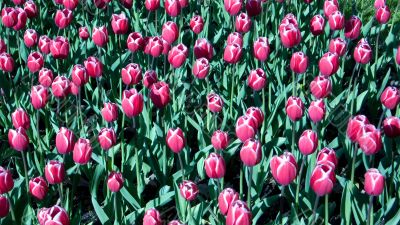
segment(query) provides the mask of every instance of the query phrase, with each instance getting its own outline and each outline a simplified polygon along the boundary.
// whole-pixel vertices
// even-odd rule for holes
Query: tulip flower
[[[102,27],[94,27],[92,31],[92,39],[95,45],[99,46],[97,47],[102,47],[107,44],[109,38],[108,36],[108,32],[106,27],[104,26],[100,26]]]
[[[84,65],[86,69],[86,73],[91,77],[96,78],[101,77],[103,72],[103,65],[101,61],[98,58],[91,56],[84,61]]]
[[[232,16],[233,16],[239,13],[242,7],[242,2],[239,0],[224,0],[224,6],[226,11]]]
[[[328,22],[331,30],[333,31],[340,30],[344,28],[345,22],[344,16],[340,11],[336,11],[331,14],[330,14]]]
[[[160,81],[151,85],[150,90],[150,98],[155,106],[159,108],[165,107],[168,104],[170,100],[170,91],[169,86],[167,83]]]
[[[49,54],[50,52],[50,46],[52,41],[51,40],[48,36],[44,35],[40,36],[39,39],[38,46],[40,51],[44,54]]]
[[[180,194],[182,197],[188,201],[193,201],[197,196],[199,191],[197,185],[193,182],[189,180],[184,180],[180,185],[179,183]]]
[[[261,143],[257,140],[250,138],[245,141],[240,151],[240,156],[241,160],[244,164],[245,165],[249,167],[252,167],[260,163],[262,156]]]
[[[11,55],[5,52],[4,52],[0,54],[0,69],[5,72],[12,72],[14,69],[14,60]]]
[[[228,63],[233,64],[237,63],[240,59],[242,54],[242,47],[235,43],[233,44],[228,44],[225,49],[224,51],[224,55],[223,56],[224,60]]]
[[[111,172],[109,176],[108,175],[107,185],[108,189],[112,192],[119,192],[122,187],[123,187],[124,179],[121,173],[117,172]]]
[[[334,168],[328,164],[317,164],[313,171],[311,175],[310,181],[310,185],[313,190],[317,195],[318,196],[323,196],[328,194],[331,193],[331,192],[336,181],[334,170]]]
[[[400,136],[400,118],[398,117],[391,116],[386,118],[385,119],[383,122],[383,129],[386,136],[393,138]]]
[[[17,12],[14,8],[10,7],[4,7],[1,12],[2,22],[4,26],[10,28],[14,26],[17,22],[18,18],[17,17]]]
[[[54,160],[52,160],[48,162],[45,168],[45,177],[49,184],[59,184],[63,182],[64,180],[65,175],[65,171],[64,164],[61,162]]]
[[[77,142],[75,143],[73,151],[73,159],[75,163],[83,165],[88,163],[90,160],[92,153],[92,147],[89,140],[84,138],[79,138]]]
[[[226,225],[248,225],[252,224],[252,216],[251,212],[246,203],[240,200],[235,200],[231,205],[228,211],[228,213],[226,219]]]
[[[17,151],[25,151],[28,146],[29,142],[29,139],[24,128],[21,127],[14,130],[15,129],[10,129],[8,133],[8,140],[10,147]]]
[[[33,18],[37,16],[38,12],[38,10],[36,4],[31,0],[29,0],[24,3],[24,10],[26,13],[28,18]]]
[[[283,152],[285,153],[280,156],[275,156],[271,159],[270,164],[271,172],[275,180],[281,185],[286,186],[289,184],[296,178],[297,174],[297,164],[296,160],[293,155],[289,152]]]
[[[381,24],[384,24],[388,22],[391,16],[390,8],[386,5],[385,5],[378,8],[375,13],[375,17],[377,21]]]
[[[270,48],[268,40],[266,37],[260,37],[254,42],[253,47],[253,54],[255,58],[263,62],[267,59],[270,53]]]
[[[243,36],[241,34],[237,32],[233,32],[228,35],[227,41],[227,45],[232,45],[236,44],[241,47],[243,47]]]
[[[264,114],[260,108],[255,107],[251,107],[246,110],[246,116],[252,117],[256,123],[256,126],[259,128],[263,124],[264,120]]]
[[[36,178],[32,178],[29,182],[29,193],[34,197],[39,200],[43,200],[46,196],[48,192],[48,185],[46,181],[43,177],[34,177]]]
[[[17,108],[11,115],[12,121],[12,125],[13,123],[14,128],[20,128],[20,127],[25,129],[25,130],[29,128],[30,124],[30,121],[28,113],[23,109],[21,108]]]
[[[358,143],[361,149],[366,155],[370,155],[375,154],[382,149],[383,144],[382,141],[381,134],[379,129],[376,129],[374,125],[369,124],[362,127],[361,134],[357,140]]]
[[[257,122],[253,119],[255,118],[245,115],[240,117],[239,117],[236,123],[236,129],[235,127],[236,135],[242,142],[244,142],[249,139],[254,137],[256,133],[257,126]]]
[[[37,44],[39,38],[38,35],[36,31],[32,29],[27,29],[24,34],[24,43],[28,48],[32,47]]]
[[[107,151],[116,144],[116,135],[115,131],[111,128],[102,128],[99,133],[98,136],[98,141],[100,145],[100,146],[103,150]]]
[[[343,56],[346,52],[346,41],[339,37],[338,38],[332,39],[329,44],[329,52],[334,53],[335,53],[339,56]]]
[[[47,88],[41,85],[36,85],[38,86],[32,86],[31,92],[30,94],[31,102],[34,108],[37,109],[43,108],[46,104],[47,103],[48,93]]]
[[[33,73],[37,72],[38,71],[43,67],[44,61],[43,56],[38,52],[34,52],[30,54],[27,59],[27,66],[30,72]]]
[[[173,129],[172,127],[170,130],[169,128],[166,138],[166,142],[169,148],[175,153],[180,153],[183,149],[185,146],[185,139],[183,131],[179,128]]]
[[[147,70],[144,75],[143,78],[143,84],[146,88],[150,88],[152,85],[153,84],[157,82],[158,80],[158,78],[156,72],[153,70]]]
[[[259,0],[248,0],[246,3],[246,10],[247,14],[251,17],[254,17],[260,14],[262,10],[261,1]]]
[[[368,118],[363,115],[358,115],[353,118],[349,119],[349,121],[347,127],[347,132],[346,130],[347,135],[352,142],[354,142],[362,135],[361,131],[363,126],[369,124]]]
[[[55,59],[66,59],[68,56],[69,52],[69,48],[70,48],[68,40],[65,38],[60,36],[58,37],[57,37],[53,40],[51,40],[50,45],[50,51],[52,55]],[[43,48],[42,52],[46,54],[44,50]]]
[[[9,201],[6,196],[0,195],[0,218],[3,218],[7,216],[9,212],[10,208]]]
[[[106,103],[104,103],[104,105],[101,111],[102,116],[104,120],[110,123],[111,122],[115,121],[118,117],[118,108],[117,104],[110,102]]]
[[[127,42],[127,47],[131,52],[135,52],[144,48],[145,44],[144,40],[141,33],[137,32],[133,32],[128,35]]]
[[[53,73],[50,69],[44,68],[42,68],[39,72],[39,83],[45,87],[47,87],[46,88],[51,86],[53,81]]]
[[[169,52],[168,57],[168,61],[174,68],[178,68],[182,66],[187,58],[189,53],[188,52],[188,48],[183,44],[178,44],[178,45],[173,47]]]
[[[354,50],[353,56],[356,62],[361,64],[365,64],[369,63],[372,57],[372,51],[370,46],[366,40],[365,39],[361,39]]]
[[[314,131],[310,130],[305,130],[301,135],[298,141],[298,145],[300,152],[304,155],[308,155],[314,153],[318,146],[318,137],[316,133]]]
[[[39,210],[37,217],[40,225],[54,224],[61,225],[70,225],[70,220],[67,211],[59,206],[52,206],[54,207],[47,208],[43,208]]]
[[[344,26],[345,37],[351,40],[357,39],[359,36],[361,31],[362,23],[360,19],[356,16],[352,15],[349,19],[345,21],[345,28]]]
[[[213,48],[211,44],[207,39],[203,38],[200,38],[196,40],[193,50],[195,57],[198,59],[203,57],[209,60],[211,60],[213,56],[214,53]]]
[[[326,147],[324,148],[318,152],[317,159],[317,163],[322,164],[326,164],[330,165],[333,169],[335,169],[338,163],[338,160],[335,152],[333,149]]]
[[[179,0],[165,0],[164,4],[164,8],[165,8],[167,14],[172,17],[177,17],[181,12],[181,8],[182,8]]]
[[[259,91],[263,89],[265,87],[266,81],[266,76],[264,70],[263,70],[260,68],[258,68],[258,69],[250,71],[250,73],[247,80],[247,85],[252,89],[255,91]]]
[[[222,190],[218,197],[218,206],[222,215],[226,215],[227,214],[229,209],[233,202],[239,200],[239,193],[238,193],[234,190],[230,188],[225,188],[227,189]]]
[[[400,93],[399,89],[393,86],[389,86],[385,88],[380,97],[380,100],[383,105],[387,108],[391,110],[391,109],[395,109],[400,102]]]
[[[162,225],[162,222],[159,211],[153,208],[151,208],[146,211],[144,216],[143,219],[143,225]]]
[[[192,17],[190,21],[190,27],[192,31],[196,34],[198,34],[202,31],[204,26],[204,22],[202,17],[198,15],[196,15]]]
[[[329,77],[321,76],[322,75],[315,77],[313,81],[310,84],[310,90],[313,96],[318,99],[324,98],[330,95],[330,94],[332,90],[332,85],[331,81]]]
[[[5,194],[12,190],[14,186],[14,183],[11,172],[0,166],[0,194]]]
[[[325,116],[326,108],[325,110],[325,105],[323,99],[319,99],[319,100],[312,101],[308,109],[308,114],[311,120],[315,123],[317,123],[321,121]]]
[[[77,6],[79,4],[79,0],[63,0],[62,2],[65,8],[69,9],[70,10],[74,10]]]
[[[193,65],[192,70],[193,75],[197,78],[199,79],[203,79],[208,75],[210,68],[209,61],[205,58],[198,58]]]
[[[145,0],[145,6],[148,11],[153,11],[157,10],[160,6],[160,0]]]
[[[339,57],[336,53],[328,52],[327,52],[320,59],[318,64],[321,75],[328,76],[330,76],[337,72],[337,71],[339,67]]]
[[[123,34],[127,33],[127,32],[129,28],[129,23],[128,18],[124,15],[126,14],[122,13],[120,14],[114,14],[112,15],[112,19],[111,23],[113,31],[116,34]]]
[[[72,21],[73,17],[72,11],[67,8],[66,8],[62,10],[57,10],[55,16],[54,20],[56,25],[59,29],[63,29],[69,26],[69,25]]]
[[[245,33],[249,31],[251,27],[252,23],[250,17],[245,13],[240,13],[236,18],[235,25],[236,31],[241,33]]]
[[[17,14],[17,22],[13,27],[14,30],[17,31],[21,30],[25,27],[27,20],[27,15],[25,11],[21,8],[16,6],[15,11]]]
[[[325,20],[321,15],[314,15],[310,21],[310,29],[311,33],[315,36],[321,35],[324,32]]]
[[[337,0],[325,0],[323,9],[324,11],[325,17],[328,18],[333,12],[334,14],[334,12],[339,10],[339,5]]]
[[[224,177],[226,168],[225,167],[225,162],[223,157],[215,153],[211,153],[204,162],[204,166],[206,173],[209,178],[217,179],[222,178]]]
[[[121,70],[121,74],[122,80],[125,85],[134,85],[139,83],[142,79],[142,74],[140,65],[133,63],[131,63]]]
[[[225,132],[220,130],[217,130],[216,132],[215,130],[211,138],[211,142],[213,146],[216,150],[221,150],[225,149],[228,145],[229,144],[229,140],[228,133]]]
[[[163,50],[163,45],[162,38],[158,37],[150,37],[148,40],[146,45],[145,46],[144,51],[145,53],[150,55],[155,58],[160,56]]]
[[[304,105],[302,101],[299,97],[292,96],[288,98],[286,105],[286,112],[287,116],[293,121],[296,121],[300,119],[303,115],[304,109]]]
[[[308,67],[308,57],[302,52],[295,52],[292,56],[290,62],[290,67],[293,72],[297,74],[301,74],[305,73]]]

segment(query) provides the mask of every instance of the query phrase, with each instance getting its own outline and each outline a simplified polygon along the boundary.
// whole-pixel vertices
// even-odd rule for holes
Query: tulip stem
[[[243,170],[240,166],[240,198],[244,197],[243,196]]]
[[[139,192],[142,187],[141,180],[140,171],[139,162],[139,158],[138,154],[139,154],[136,146],[134,146],[135,150],[135,156],[136,166],[135,171],[136,169],[137,184],[137,188],[139,199],[141,200],[142,198]]]
[[[365,224],[369,225],[373,225],[374,224],[373,211],[373,197],[375,196],[370,196],[369,201],[367,219],[367,223]]]
[[[124,132],[125,118],[125,114],[123,114],[121,130],[120,132],[121,132],[120,136],[121,142],[121,172],[125,171],[124,170],[125,153],[124,150]]]
[[[119,224],[118,219],[118,209],[117,205],[118,207],[117,200],[117,192],[115,192],[114,195],[114,207],[115,219],[114,217],[115,221],[114,220],[115,224]]]
[[[312,224],[313,225],[314,225],[317,220],[316,216],[316,212],[318,205],[320,196],[317,196],[314,204],[312,218],[311,216]]]
[[[351,176],[351,183],[355,182],[354,181],[354,178],[355,166],[357,154],[357,145],[355,142],[353,145],[353,159],[352,163]]]
[[[251,212],[251,194],[252,178],[252,174],[253,172],[252,167],[248,167],[248,191],[247,200],[247,204]]]
[[[283,207],[284,201],[284,192],[285,186],[283,186],[281,187],[280,202],[280,216],[281,224],[283,224],[283,219],[284,205]]]
[[[378,62],[377,64],[379,53],[379,39],[382,26],[379,26],[379,27],[376,39],[375,48],[375,73],[373,73],[373,79],[375,79],[377,71],[378,71]]]
[[[186,180],[185,179],[185,171],[183,165],[182,159],[179,151],[178,156],[178,157],[180,165],[182,172],[181,171],[182,175],[182,181]]]
[[[11,216],[14,223],[15,225],[16,223],[16,219],[14,209],[13,204],[11,200],[10,195],[7,193],[5,193],[6,196],[8,200],[10,208]]]
[[[232,77],[231,75],[232,79],[231,88],[230,103],[230,107],[229,112],[231,119],[232,117],[233,100],[234,89],[235,83],[235,65],[232,65],[231,72],[232,70]]]
[[[329,213],[329,196],[327,193],[325,196],[325,216],[324,214],[325,218],[324,223],[326,225],[328,225],[329,221],[329,217],[328,219]]]
[[[301,184],[301,178],[304,167],[306,160],[307,156],[305,155],[303,155],[302,162],[300,167],[300,171],[299,172],[297,185],[296,189],[295,202],[296,209],[298,209],[299,205],[299,192]]]
[[[58,192],[59,190],[59,194],[60,202],[61,206],[63,206],[63,186],[62,181],[59,185],[59,189]]]

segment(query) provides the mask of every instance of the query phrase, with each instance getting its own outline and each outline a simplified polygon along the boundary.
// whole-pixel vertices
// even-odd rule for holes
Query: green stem
[[[138,195],[140,200],[142,199],[141,196],[140,194],[139,196],[139,192],[142,185],[141,184],[140,170],[139,163],[139,159],[138,152],[136,147],[134,147],[135,149],[135,158],[136,168],[135,168],[137,180],[137,187]]]
[[[233,106],[233,96],[234,92],[235,80],[235,65],[232,65],[231,69],[232,73],[232,81],[231,85],[230,102],[230,107],[229,112],[230,118],[233,118],[232,112]]]
[[[307,156],[305,155],[303,155],[303,157],[299,173],[298,178],[297,186],[296,189],[295,202],[296,210],[299,206],[299,192],[301,184],[301,180],[302,174],[306,160]]]
[[[7,193],[5,193],[6,196],[9,202],[10,209],[12,220],[14,223],[15,224],[16,224],[16,220],[13,204],[9,194]]]
[[[124,132],[125,118],[125,114],[123,114],[121,130],[120,132],[121,132],[120,136],[121,142],[121,172],[125,171],[124,170],[125,155],[124,144]]]
[[[178,153],[178,157],[180,165],[182,172],[182,181],[186,180],[185,179],[185,171],[183,165],[183,163],[180,152]]]
[[[244,197],[243,196],[243,170],[244,169],[240,168],[240,198]]]
[[[354,183],[354,176],[355,166],[357,154],[357,145],[355,142],[353,145],[353,158],[352,162],[351,177],[351,183]]]
[[[324,224],[327,225],[329,224],[329,196],[327,193],[325,196],[325,217]]]
[[[251,193],[252,179],[252,175],[253,169],[252,167],[248,167],[248,188],[247,203],[248,207],[250,210],[251,212]]]
[[[320,196],[317,196],[314,204],[312,218],[311,216],[312,224],[313,225],[314,225],[317,220],[316,215],[316,211],[317,209]]]
[[[283,218],[284,206],[283,208],[284,200],[284,192],[285,186],[283,186],[281,187],[280,202],[280,220],[282,225],[283,223]]]
[[[369,201],[367,219],[367,223],[365,224],[369,225],[373,225],[374,224],[373,211],[373,197],[375,196],[370,196]]]
[[[118,212],[119,210],[118,211],[117,196],[117,192],[115,192],[114,195],[114,207],[115,223],[116,221],[118,225],[120,223],[118,222],[119,220]]]

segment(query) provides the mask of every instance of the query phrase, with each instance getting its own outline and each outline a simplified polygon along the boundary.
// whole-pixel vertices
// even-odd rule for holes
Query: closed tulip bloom
[[[135,52],[139,50],[142,50],[144,46],[145,45],[144,40],[140,32],[132,32],[134,33],[130,33],[127,39],[127,47],[131,52]]]
[[[24,10],[26,13],[28,18],[33,18],[37,16],[38,12],[38,10],[36,4],[31,0],[29,0],[25,2],[24,6]]]
[[[335,53],[340,56],[343,56],[346,52],[346,41],[343,39],[339,37],[338,38],[332,39],[330,40],[329,47],[329,52],[334,53]]]
[[[145,0],[145,6],[148,11],[153,11],[157,10],[160,6],[160,0]]]
[[[304,109],[304,105],[302,101],[299,97],[293,96],[292,96],[288,98],[286,105],[286,113],[289,118],[293,121],[296,121],[300,119],[303,115]]]
[[[30,54],[27,59],[27,66],[30,72],[33,73],[37,72],[38,71],[43,67],[44,61],[43,56],[38,52],[34,52]]]
[[[222,191],[218,197],[218,206],[222,215],[226,215],[227,214],[229,209],[233,202],[239,200],[239,193],[238,193],[234,190],[231,188],[227,188],[223,190]]]
[[[14,9],[16,10],[17,16],[17,22],[13,27],[14,30],[17,31],[18,31],[24,28],[26,24],[27,20],[27,15],[25,11],[22,8],[18,7]]]
[[[48,192],[48,185],[46,181],[43,177],[34,177],[36,178],[32,178],[29,182],[29,193],[34,197],[39,200],[43,200],[46,196]]]
[[[202,17],[198,15],[196,15],[192,17],[190,21],[190,27],[193,32],[197,34],[198,34],[202,31],[204,26],[204,22]]]
[[[301,34],[299,28],[294,25],[295,24],[289,23],[291,24],[284,25],[279,31],[281,41],[284,47],[289,48],[291,48],[297,46],[301,41]]]
[[[87,40],[90,36],[89,31],[87,27],[80,27],[79,30],[79,37],[83,40]]]
[[[253,53],[255,58],[263,62],[267,60],[270,53],[270,48],[268,40],[268,38],[264,37],[260,37],[254,42],[253,47]]]
[[[170,91],[169,86],[167,83],[160,81],[151,85],[150,90],[150,98],[155,106],[159,108],[165,107],[168,104],[170,100]]]
[[[171,48],[171,44],[170,44],[165,40],[162,38],[161,37],[162,47],[162,52],[160,52],[164,55],[168,55],[169,52]]]
[[[124,181],[124,179],[121,173],[117,172],[111,172],[109,176],[108,175],[107,185],[108,189],[112,192],[119,192],[121,188],[122,189]]]
[[[279,31],[282,31],[283,30],[285,26],[290,24],[294,25],[294,27],[298,28],[298,22],[296,16],[293,15],[295,14],[290,13],[286,15],[285,16],[282,20],[279,26]]]
[[[75,96],[79,96],[78,95],[80,91],[80,87],[75,84],[76,83],[70,82],[70,93]]]
[[[60,36],[58,37],[55,38],[57,39],[51,40],[50,47],[50,51],[52,55],[55,59],[66,59],[68,56],[69,52],[69,48],[70,48],[68,40],[65,38]]]
[[[337,71],[339,67],[339,57],[336,53],[326,52],[321,58],[318,65],[319,67],[320,73],[325,76],[330,76],[337,72]]]
[[[248,0],[246,3],[246,10],[247,14],[251,17],[254,17],[260,14],[262,10],[261,1],[262,0]]]
[[[386,136],[393,138],[400,136],[400,118],[393,116],[389,116],[391,117],[387,117],[383,122],[383,129]]]
[[[361,64],[365,64],[369,63],[372,57],[372,50],[369,44],[365,39],[361,39],[354,50],[354,52],[353,56],[356,62]]]
[[[169,51],[168,58],[169,63],[175,68],[178,68],[182,66],[186,60],[188,56],[188,48],[182,43],[175,46]]]
[[[44,54],[49,54],[50,52],[51,39],[47,36],[45,35],[43,35],[39,37],[39,39],[38,46],[40,51]]]
[[[173,220],[169,222],[168,225],[185,225],[185,224],[178,220]]]
[[[308,155],[314,153],[316,149],[318,146],[318,139],[317,135],[314,131],[310,130],[305,130],[300,137],[298,141],[298,145],[300,152],[304,155]]]
[[[227,12],[232,16],[233,16],[239,13],[242,7],[242,1],[238,0],[224,0],[224,7]]]
[[[201,58],[205,58],[209,60],[211,60],[213,56],[213,48],[211,44],[207,39],[203,38],[200,38],[196,40],[193,51],[194,51],[194,54],[197,59]]]
[[[150,88],[152,84],[156,83],[158,80],[158,78],[156,72],[153,70],[147,70],[144,75],[143,80],[143,84],[146,88]]]
[[[63,0],[54,0],[54,3],[58,5],[62,5],[63,4]],[[104,1],[105,0],[103,0],[103,1]]]
[[[116,34],[123,34],[127,33],[129,27],[129,23],[128,18],[124,15],[126,14],[123,13],[119,14],[114,14],[112,15],[112,19],[111,23],[113,31]]]
[[[90,160],[92,153],[92,147],[89,140],[84,138],[79,138],[77,142],[75,143],[73,151],[73,159],[75,163],[83,165],[88,163]]]
[[[4,72],[8,72],[8,73],[13,71],[14,69],[14,64],[15,66],[14,60],[11,55],[5,52],[4,52],[0,54],[0,69]]]
[[[270,166],[271,172],[275,180],[281,185],[285,186],[289,184],[296,178],[297,174],[297,164],[296,160],[293,155],[289,152],[285,151],[282,155],[272,157],[271,161],[270,162]]]
[[[139,83],[142,79],[142,75],[140,65],[134,63],[130,63],[124,68],[123,68],[121,72],[122,80],[123,81],[125,85],[134,85]]]
[[[12,190],[14,186],[14,183],[11,172],[0,166],[0,194],[5,194]]]
[[[70,220],[67,211],[59,206],[58,207],[57,205],[49,208],[42,208],[38,213],[37,217],[40,225],[47,225],[51,224],[64,225],[70,225]]]
[[[308,67],[308,57],[302,52],[295,52],[292,56],[291,58],[290,65],[291,70],[297,74],[300,74],[305,73]]]
[[[3,53],[7,51],[7,46],[5,42],[0,37],[0,53]]]
[[[223,157],[215,153],[211,153],[204,162],[204,166],[206,173],[209,178],[216,179],[222,178],[224,177],[226,168],[225,167],[225,162]]]
[[[108,32],[106,27],[104,26],[100,26],[102,27],[94,27],[92,33],[92,39],[95,45],[102,47],[107,44],[109,38],[108,36]]]
[[[361,31],[362,23],[362,22],[358,16],[352,15],[349,19],[345,21],[345,25],[344,32],[345,37],[351,40],[357,39],[359,36]]]
[[[56,145],[57,151],[61,154],[66,154],[73,151],[75,139],[73,132],[67,128],[63,127],[61,127],[56,136]]]
[[[227,41],[227,45],[231,45],[236,44],[240,46],[241,47],[243,47],[243,37],[240,33],[236,32],[233,32],[228,35]]]
[[[242,47],[237,44],[228,44],[225,49],[224,51],[224,55],[223,56],[224,60],[228,63],[233,64],[237,63],[240,59],[242,52]]]
[[[333,12],[334,14],[334,12],[339,10],[339,7],[338,0],[325,0],[323,9],[324,11],[325,17],[328,18]]]
[[[378,8],[375,13],[375,17],[377,21],[381,24],[384,24],[388,22],[391,16],[390,8],[386,5],[385,5]]]
[[[362,127],[368,124],[369,124],[369,122],[366,116],[362,115],[358,115],[354,117],[350,119],[349,119],[346,133],[349,138],[352,142],[354,142],[359,138],[362,133],[361,134]]]
[[[114,146],[117,141],[117,136],[115,133],[114,129],[110,128],[102,128],[100,131],[98,136],[97,139],[99,143],[101,148],[106,151],[107,151]]]
[[[374,8],[377,9],[385,5],[386,5],[386,0],[375,0],[374,3]]]
[[[252,22],[249,16],[245,13],[240,13],[236,18],[235,23],[235,27],[237,32],[244,33],[248,32],[250,30],[252,23]]]
[[[382,93],[380,97],[380,100],[383,105],[387,108],[391,110],[396,108],[400,101],[400,93],[399,89],[393,86],[388,86]]]
[[[364,184],[364,189],[367,194],[371,196],[379,196],[383,191],[385,183],[385,177],[380,173],[378,169],[373,168],[369,168],[371,169],[368,169],[364,176],[365,181]]]
[[[160,56],[163,51],[163,42],[161,38],[159,37],[150,37],[147,42],[145,46],[144,52],[147,54],[148,54],[155,58]]]
[[[310,84],[310,89],[313,96],[318,99],[324,98],[328,96],[331,93],[332,87],[331,81],[329,77],[321,76],[322,75],[315,77],[313,81]]]
[[[329,24],[331,30],[336,31],[334,30],[339,30],[343,29],[345,24],[345,20],[343,14],[339,11],[335,11],[330,15],[328,20]]]
[[[169,148],[175,153],[180,153],[183,149],[185,146],[185,139],[183,131],[179,128],[170,128],[167,133],[166,140],[166,142]]]
[[[166,12],[169,16],[173,17],[177,17],[181,12],[181,5],[179,0],[165,0],[164,5]]]
[[[257,140],[250,138],[244,142],[244,143],[240,151],[240,157],[243,164],[249,167],[255,166],[255,165],[259,164],[262,158],[262,156],[261,143]]]
[[[259,91],[263,89],[265,87],[266,83],[266,76],[264,70],[263,70],[260,68],[258,68],[258,69],[250,71],[250,73],[247,80],[247,85],[252,89],[255,91]]]
[[[260,128],[264,121],[264,114],[260,108],[256,107],[251,107],[246,110],[246,115],[253,118],[256,123],[256,126]]]
[[[245,202],[240,200],[237,200],[233,202],[229,208],[228,213],[226,219],[226,225],[251,225],[252,223],[252,215],[250,210]]]
[[[35,109],[39,109],[44,108],[47,102],[48,94],[47,88],[41,85],[36,85],[38,86],[32,86],[31,92],[30,95],[32,105]]]
[[[58,184],[63,182],[65,175],[65,171],[64,164],[61,162],[54,160],[52,160],[48,162],[45,168],[45,177],[49,184]]]
[[[182,9],[187,7],[189,4],[189,0],[179,0],[180,5]]]
[[[159,211],[153,208],[149,208],[145,213],[143,220],[143,225],[162,225],[162,222]]]
[[[16,5],[21,5],[26,1],[24,0],[13,0],[13,3]]]
[[[312,101],[308,109],[308,113],[311,120],[315,123],[317,123],[323,120],[326,111],[325,106],[323,99],[319,99],[319,100]]]
[[[30,121],[29,116],[26,111],[21,108],[17,108],[11,115],[12,121],[14,128],[19,128],[21,127],[25,129],[28,129],[30,125]]]
[[[55,97],[60,98],[66,97],[70,92],[70,82],[66,77],[62,76],[58,76],[53,80],[52,87],[52,92]]]
[[[132,88],[133,89],[123,91],[122,102],[121,101],[122,108],[127,117],[131,118],[139,115],[143,110],[144,102],[142,94],[139,93],[136,89]]]
[[[317,164],[312,173],[310,180],[310,185],[314,192],[319,196],[323,196],[332,192],[333,187],[336,181],[334,170],[334,168],[328,164]]]
[[[222,98],[217,94],[213,93],[212,93],[207,96],[207,106],[210,111],[214,113],[217,113],[221,111],[223,107],[224,103]]]
[[[53,73],[50,69],[44,68],[42,68],[39,72],[39,78],[38,76],[39,83],[45,87],[50,87],[53,81]]]
[[[62,1],[64,6],[64,7],[70,10],[74,10],[77,6],[79,4],[79,0],[64,0]]]
[[[208,75],[210,68],[210,66],[208,60],[205,58],[198,58],[193,65],[192,70],[193,75],[197,78],[202,79],[203,79]]]
[[[75,64],[71,72],[71,74],[72,82],[79,87],[85,85],[88,81],[89,78],[87,74],[86,69],[83,65],[79,64],[76,65]]]
[[[8,139],[10,147],[17,151],[23,151],[27,148],[29,143],[29,139],[24,128],[21,127],[14,130],[15,129],[10,129],[8,133]]]
[[[37,44],[38,40],[38,35],[36,31],[32,29],[27,29],[24,34],[24,43],[28,48],[32,47]]]
[[[102,116],[104,120],[110,123],[111,122],[115,121],[118,117],[118,108],[117,104],[110,102],[106,102],[108,103],[104,103],[104,105],[101,111]]]
[[[357,140],[358,143],[362,151],[367,155],[371,155],[375,154],[381,150],[383,145],[380,130],[376,129],[374,125],[368,124],[363,127],[361,132],[363,133],[360,136]]]
[[[257,122],[253,119],[255,118],[245,115],[240,117],[239,117],[236,123],[236,129],[235,127],[236,136],[243,142],[251,138],[254,138],[255,135],[257,130]]]
[[[397,49],[395,60],[398,65],[400,65],[400,44],[399,47]]]
[[[63,29],[69,26],[69,25],[72,21],[73,17],[72,11],[68,9],[65,9],[61,10],[57,10],[54,20],[56,25],[59,29]]]
[[[96,8],[100,9],[104,9],[110,1],[108,0],[95,0],[93,1]]]
[[[316,160],[317,160],[317,164],[325,164],[330,165],[333,169],[333,171],[336,167],[338,163],[338,159],[337,158],[336,153],[333,149],[326,147],[324,148],[318,152]]]
[[[188,201],[190,201],[194,200],[197,196],[199,191],[197,185],[193,182],[189,180],[185,180],[179,185],[180,191],[180,193],[182,197]]]
[[[10,207],[8,198],[2,195],[0,195],[0,218],[3,218],[7,216],[9,212],[9,209]]]
[[[14,26],[17,22],[18,18],[17,16],[17,12],[14,8],[10,7],[4,7],[1,12],[2,22],[4,26],[10,28]]]
[[[164,23],[162,27],[162,38],[168,42],[170,44],[174,43],[178,38],[179,36],[179,29],[176,23],[171,21],[167,21],[169,22]]]
[[[98,58],[91,56],[84,61],[84,65],[86,70],[86,72],[90,77],[97,78],[102,76],[103,70],[103,65],[101,61]]]
[[[324,31],[325,23],[325,19],[320,15],[314,15],[310,21],[310,29],[311,33],[315,36],[321,35]]]
[[[229,141],[228,133],[220,130],[217,130],[216,132],[215,130],[211,138],[211,142],[213,146],[216,150],[223,150],[228,147]]]

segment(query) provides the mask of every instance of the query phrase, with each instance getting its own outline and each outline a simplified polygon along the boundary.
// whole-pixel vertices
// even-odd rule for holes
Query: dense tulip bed
[[[0,40],[0,213],[0,224],[34,224],[47,225],[92,224],[196,225],[303,224],[400,224],[400,153],[399,67],[400,61],[399,33],[400,27],[398,12],[400,1],[339,0],[245,0],[144,0],[5,0],[0,2],[1,15]]]

